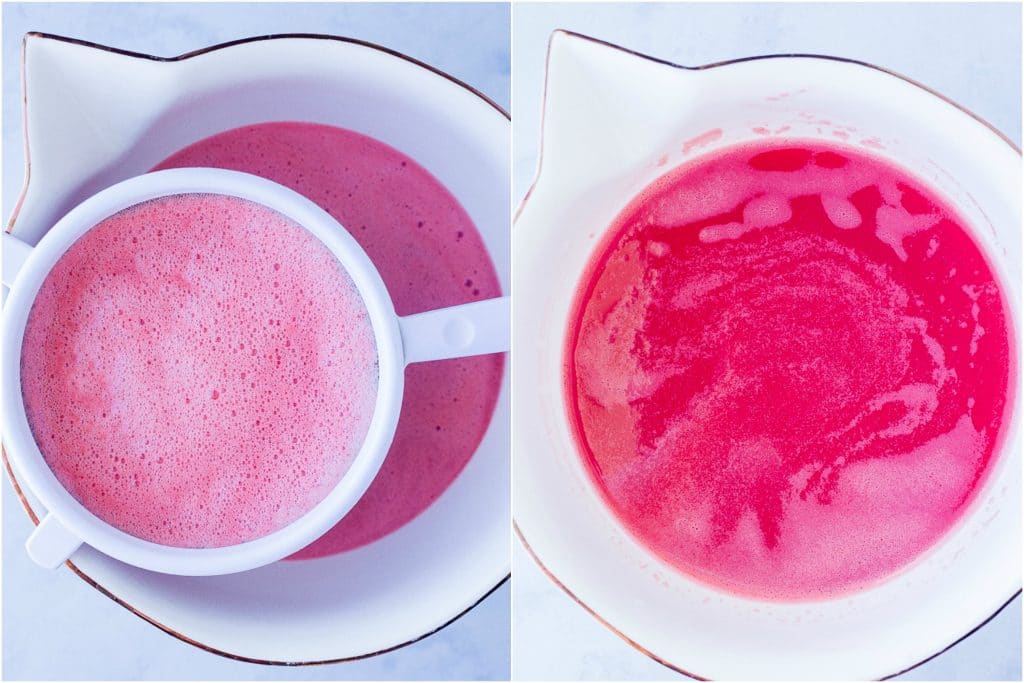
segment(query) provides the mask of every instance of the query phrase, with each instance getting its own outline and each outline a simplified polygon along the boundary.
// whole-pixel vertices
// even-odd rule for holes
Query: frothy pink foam
[[[307,231],[273,210],[236,198],[204,194],[167,197],[137,205],[101,222],[76,242],[48,275],[30,314],[22,356],[22,384],[30,424],[46,460],[62,484],[93,513],[114,526],[143,539],[178,547],[218,547],[252,540],[286,526],[319,503],[344,475],[364,440],[373,413],[378,379],[376,348],[368,314],[352,280],[330,251]]]
[[[769,599],[819,599],[866,586],[913,562],[956,523],[984,480],[998,450],[1013,368],[1007,318],[997,279],[957,214],[920,182],[881,160],[847,147],[757,143],[708,154],[666,175],[633,201],[616,220],[581,283],[567,344],[566,385],[577,442],[610,506],[636,536],[678,569],[726,590]]]
[[[390,146],[352,131],[318,124],[275,122],[235,129],[199,141],[162,162],[157,168],[208,166],[244,171],[279,182],[307,196],[338,219],[363,246],[381,273],[399,314],[403,315],[502,295],[498,279],[483,241],[469,216],[445,186],[414,160]],[[405,394],[395,439],[381,470],[362,499],[337,526],[294,557],[313,558],[350,550],[384,537],[418,516],[445,491],[473,455],[492,417],[503,374],[503,355],[494,355],[416,364],[406,368]]]

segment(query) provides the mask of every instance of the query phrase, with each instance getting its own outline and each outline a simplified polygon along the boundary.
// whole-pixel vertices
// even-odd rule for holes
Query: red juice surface
[[[163,161],[157,168],[208,166],[244,171],[268,178],[300,192],[332,214],[359,241],[381,273],[400,316],[501,295],[500,284],[482,240],[467,212],[441,183],[410,157],[372,138],[337,127],[306,123],[276,122],[234,129],[199,141]],[[406,369],[403,405],[393,444],[379,473],[362,499],[338,525],[294,558],[313,558],[353,549],[383,537],[415,518],[446,490],[475,452],[491,419],[503,375],[503,356],[492,355],[411,365]]]
[[[252,540],[282,528],[310,510],[336,486],[359,451],[372,419],[378,382],[377,356],[371,322],[355,284],[333,254],[305,229],[271,209],[238,198],[201,194],[172,196],[138,204],[99,223],[72,245],[49,273],[30,312],[22,354],[22,382],[29,423],[47,463],[62,484],[92,513],[131,535],[165,545],[195,548],[219,547]]]
[[[565,373],[570,418],[580,450],[612,511],[637,538],[677,569],[724,590],[771,600],[821,599],[865,587],[911,563],[954,525],[977,493],[995,458],[1006,413],[1012,369],[1008,316],[996,277],[959,215],[920,181],[884,161],[849,148],[803,143],[740,145],[700,157],[654,182],[617,217],[580,283],[567,339]]]

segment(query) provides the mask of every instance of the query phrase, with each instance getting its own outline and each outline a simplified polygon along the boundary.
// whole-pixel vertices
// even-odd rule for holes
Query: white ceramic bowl
[[[268,36],[217,46],[171,59],[131,54],[70,39],[34,34],[26,38],[24,58],[25,121],[29,171],[24,192],[8,225],[16,236],[33,245],[62,215],[86,197],[122,179],[143,173],[168,155],[201,138],[237,126],[276,120],[303,120],[341,126],[375,137],[414,158],[449,188],[478,226],[505,292],[509,285],[509,121],[500,109],[453,78],[392,51],[360,42],[328,36]],[[72,569],[107,596],[148,621],[191,644],[229,657],[266,663],[300,664],[342,660],[386,651],[425,636],[466,612],[508,577],[510,562],[508,379],[506,375],[492,421],[469,463],[443,495],[417,518],[394,533],[357,550],[315,560],[280,562],[244,573],[212,577],[181,577],[140,570],[85,547],[75,556]],[[18,490],[34,522],[46,509],[28,490]],[[16,487],[23,475],[10,471]]]
[[[630,199],[661,174],[699,153],[743,141],[767,138],[814,138],[864,146],[910,170],[953,201],[996,266],[1009,299],[1020,340],[1021,169],[1019,152],[1002,136],[962,108],[919,85],[881,69],[845,60],[808,56],[776,56],[691,68],[664,63],[581,36],[557,31],[549,48],[540,168],[513,230],[516,294],[513,304],[516,387],[530,387],[531,397],[514,405],[515,451],[513,469],[515,522],[522,541],[552,578],[607,625],[644,652],[674,668],[700,677],[730,679],[871,679],[894,674],[931,657],[985,621],[1019,591],[1021,579],[1021,486],[1020,395],[1014,408],[1006,446],[977,500],[959,525],[913,565],[870,590],[829,601],[785,604],[762,602],[719,592],[676,572],[635,540],[604,505],[578,457],[565,415],[561,370],[565,328],[574,289],[601,234]]]

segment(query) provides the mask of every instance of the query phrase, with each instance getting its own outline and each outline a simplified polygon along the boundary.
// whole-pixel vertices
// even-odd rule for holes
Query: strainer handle
[[[44,568],[55,569],[65,562],[82,544],[82,540],[66,528],[52,513],[48,513],[29,537],[26,543],[26,549],[31,559]]]
[[[3,240],[2,279],[4,285],[10,287],[21,268],[27,260],[32,251],[33,247],[7,232],[3,232]]]
[[[510,347],[510,297],[500,297],[406,316],[399,319],[406,364],[508,351]]]

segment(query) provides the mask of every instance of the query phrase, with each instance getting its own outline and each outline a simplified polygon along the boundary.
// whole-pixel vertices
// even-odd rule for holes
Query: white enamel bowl
[[[870,590],[830,601],[787,604],[760,602],[712,590],[667,566],[629,535],[600,500],[577,455],[565,416],[560,367],[567,316],[574,288],[604,228],[641,189],[668,170],[703,151],[758,138],[815,138],[862,146],[887,157],[922,178],[953,201],[998,269],[1019,328],[1021,224],[1020,153],[995,131],[953,103],[906,79],[867,65],[827,58],[779,56],[690,69],[656,61],[585,37],[559,32],[553,37],[549,53],[540,168],[513,230],[516,294],[513,306],[516,387],[530,387],[530,400],[518,400],[513,410],[515,519],[520,538],[553,579],[616,632],[653,657],[683,672],[714,679],[871,679],[893,674],[931,657],[985,621],[1019,591],[1021,579],[1021,458],[1018,396],[1008,440],[990,478],[961,524],[912,566]]]
[[[85,198],[121,180],[144,173],[168,155],[201,138],[233,127],[267,121],[302,120],[342,126],[375,137],[417,160],[452,191],[479,229],[506,293],[509,286],[509,120],[501,110],[463,84],[399,54],[360,42],[326,36],[266,36],[167,59],[125,53],[68,39],[32,34],[26,38],[24,61],[25,117],[29,171],[24,193],[9,224],[15,237],[34,245],[58,219]],[[357,550],[322,559],[279,562],[240,574],[206,577],[173,576],[138,569],[83,546],[71,564],[81,577],[138,615],[183,640],[226,656],[261,662],[294,664],[341,660],[381,652],[421,638],[463,614],[507,578],[510,566],[509,435],[508,379],[506,375],[491,424],[469,463],[445,493],[420,516],[393,534]],[[46,515],[46,508],[24,486],[19,492],[33,521]],[[15,468],[11,476],[16,485],[24,478]]]

